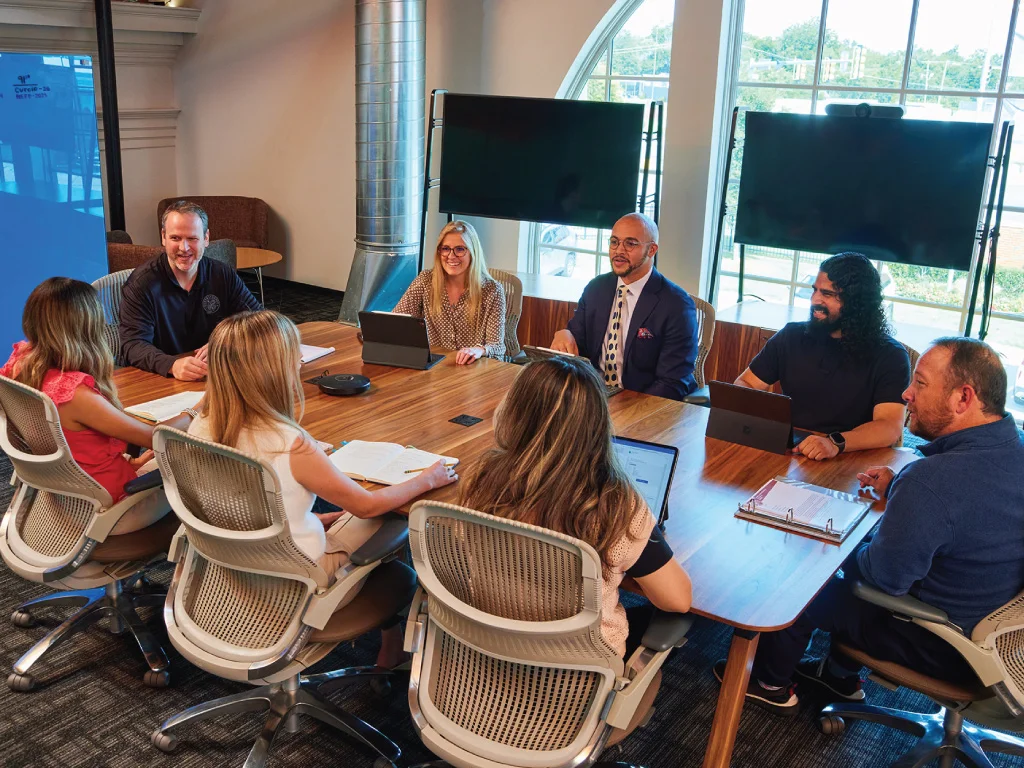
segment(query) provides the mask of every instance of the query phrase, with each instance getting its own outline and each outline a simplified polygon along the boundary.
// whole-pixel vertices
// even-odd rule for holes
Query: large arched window
[[[628,0],[613,8],[604,33],[597,38],[590,51],[585,51],[577,60],[583,65],[568,75],[561,91],[564,98],[598,101],[645,103],[655,100],[667,101],[668,93],[674,0]],[[552,224],[535,224],[530,227],[530,270],[544,275],[560,275],[589,280],[599,273],[609,271],[610,267],[607,251],[608,230]]]

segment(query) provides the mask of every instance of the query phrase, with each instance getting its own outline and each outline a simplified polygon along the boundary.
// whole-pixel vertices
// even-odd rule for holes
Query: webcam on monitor
[[[827,116],[870,118],[879,118],[898,119],[903,117],[905,113],[902,106],[872,104],[866,102],[855,105],[839,103],[827,104],[825,110]]]

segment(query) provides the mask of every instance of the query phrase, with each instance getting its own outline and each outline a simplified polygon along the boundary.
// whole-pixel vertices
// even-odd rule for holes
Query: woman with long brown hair
[[[107,490],[115,503],[125,497],[124,486],[154,457],[151,450],[132,460],[124,455],[128,444],[151,448],[153,427],[138,421],[123,412],[113,380],[113,357],[104,339],[104,314],[96,290],[88,283],[64,277],[53,277],[33,289],[24,306],[22,324],[26,341],[18,342],[0,374],[41,391],[52,399],[57,408],[63,433],[72,456],[81,468]],[[170,510],[166,503],[158,505],[136,505],[114,527],[112,534],[128,533],[150,525]],[[185,429],[190,417],[184,414],[166,423]]]
[[[374,519],[433,489],[453,482],[459,477],[441,462],[400,484],[369,492],[340,471],[327,456],[321,446],[298,424],[305,404],[299,372],[301,364],[300,333],[292,321],[277,312],[264,310],[237,314],[220,322],[211,335],[208,348],[208,377],[206,395],[199,415],[188,429],[190,434],[231,447],[271,463],[279,479],[284,510],[293,540],[301,551],[332,575],[380,527]],[[397,625],[385,631],[379,663],[391,667],[401,659],[401,634]],[[317,496],[343,509],[334,513],[313,513],[313,507]]]
[[[431,346],[457,350],[456,360],[457,364],[469,364],[484,356],[500,358],[505,354],[505,325],[506,301],[503,288],[488,272],[481,243],[475,229],[468,222],[457,220],[445,225],[438,237],[433,268],[425,270],[415,278],[393,311],[425,319]]]
[[[495,415],[495,447],[475,465],[461,487],[460,504],[478,511],[543,527],[580,539],[593,546],[602,559],[603,580],[602,633],[607,642],[625,656],[628,636],[640,628],[629,627],[626,614],[618,599],[618,588],[626,575],[632,576],[655,607],[671,612],[687,612],[691,604],[690,578],[673,556],[643,498],[633,486],[616,459],[612,443],[613,430],[603,385],[590,363],[567,357],[556,357],[528,364],[519,374]]]

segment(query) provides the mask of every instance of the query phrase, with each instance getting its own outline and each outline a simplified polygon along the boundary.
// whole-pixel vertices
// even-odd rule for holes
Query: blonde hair
[[[203,414],[210,419],[211,437],[216,442],[236,448],[242,430],[285,424],[307,434],[297,423],[304,408],[304,397],[299,376],[300,335],[292,320],[274,311],[262,310],[236,314],[220,322],[211,334],[208,347],[208,379]]]
[[[607,566],[613,547],[626,535],[643,501],[618,463],[612,445],[613,430],[603,385],[589,362],[566,357],[556,357],[527,364],[518,375],[495,415],[495,447],[473,466],[461,484],[459,503],[482,512],[548,528],[585,541],[596,549]]]
[[[51,369],[89,374],[93,377],[101,394],[117,407],[122,407],[113,380],[113,356],[104,338],[105,318],[97,291],[88,283],[64,277],[54,277],[46,280],[33,290],[26,301],[23,312],[22,327],[30,347],[29,351],[15,366],[15,380],[39,390],[47,373]]]
[[[445,224],[438,237],[435,249],[435,257],[432,275],[432,289],[428,311],[435,317],[441,317],[443,310],[443,297],[445,290],[445,272],[441,262],[440,251],[445,237],[453,233],[461,236],[469,252],[471,258],[467,276],[467,313],[476,331],[483,321],[481,309],[482,305],[483,282],[491,278],[487,269],[483,250],[477,232],[470,223],[460,220],[456,220]]]

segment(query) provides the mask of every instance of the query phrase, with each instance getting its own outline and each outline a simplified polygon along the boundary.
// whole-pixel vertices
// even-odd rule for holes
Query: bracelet
[[[193,408],[185,408],[181,413],[189,415],[193,421],[199,417],[198,412]]]

